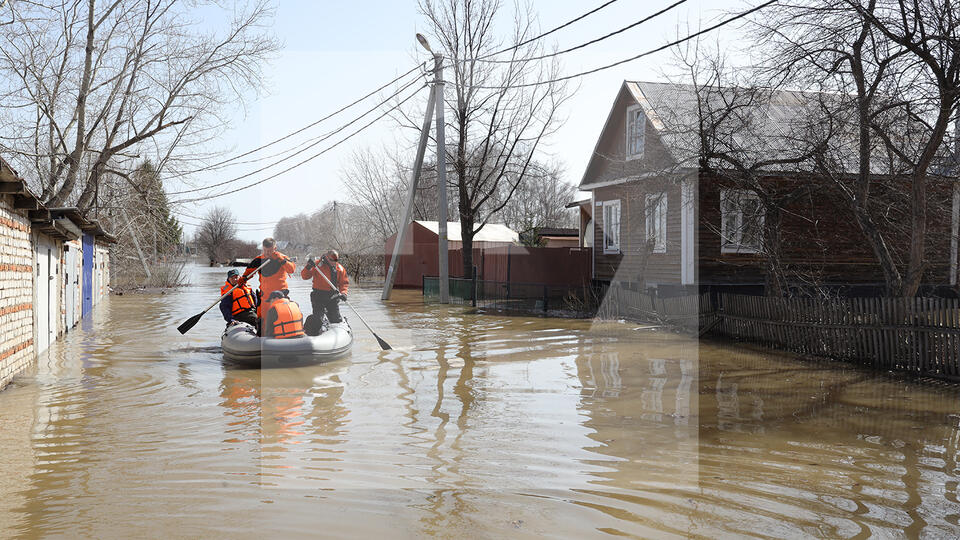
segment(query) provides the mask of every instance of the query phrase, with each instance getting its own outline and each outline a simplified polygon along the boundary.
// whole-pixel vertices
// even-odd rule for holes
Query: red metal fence
[[[473,264],[477,269],[479,279],[515,283],[537,283],[551,285],[585,286],[591,282],[591,248],[533,248],[518,246],[473,249]],[[438,246],[434,243],[415,243],[411,253],[402,254],[397,267],[394,288],[421,288],[423,276],[438,276]],[[448,257],[450,277],[473,277],[464,274],[462,250],[449,250]],[[388,252],[385,256],[385,268],[389,267],[391,256]]]

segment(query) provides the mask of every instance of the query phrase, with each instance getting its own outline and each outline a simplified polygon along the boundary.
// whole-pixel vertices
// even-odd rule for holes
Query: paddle
[[[354,313],[361,321],[375,338],[378,342],[382,350],[392,350],[392,347],[387,342],[377,335],[367,323],[356,309],[345,300],[344,302]],[[328,277],[318,268],[317,272],[328,284],[334,292],[339,290],[335,287]],[[313,261],[312,256],[309,260]],[[316,267],[316,263],[314,260],[314,264]]]
[[[193,316],[177,327],[177,330],[182,334],[184,334],[194,327],[204,314],[217,305],[236,288],[241,285],[238,281],[238,284],[233,286],[216,301],[203,311]],[[259,272],[265,265],[269,263],[271,259],[268,259],[257,268],[254,273]]]

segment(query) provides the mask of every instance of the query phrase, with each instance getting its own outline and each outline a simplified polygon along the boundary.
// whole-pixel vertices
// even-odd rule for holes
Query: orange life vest
[[[232,294],[231,314],[234,316],[244,311],[255,308],[255,304],[252,291],[247,285],[240,285],[233,289]],[[225,294],[232,286],[227,282],[221,289],[221,295]]]
[[[269,312],[276,311],[276,319],[273,323],[272,334],[272,338],[282,339],[300,337],[305,335],[303,329],[303,316],[297,304],[286,298],[282,298],[274,301],[270,304],[268,315],[269,320]]]

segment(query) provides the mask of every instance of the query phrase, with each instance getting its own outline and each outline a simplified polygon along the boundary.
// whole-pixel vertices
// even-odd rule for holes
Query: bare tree
[[[56,0],[52,2],[10,2],[14,20],[0,30],[0,117],[9,129],[1,145],[26,170],[32,170],[34,186],[48,206],[76,205],[85,213],[97,207],[103,177],[112,173],[124,178],[144,157],[151,156],[158,170],[172,169],[183,160],[195,159],[199,151],[184,151],[210,139],[224,123],[220,112],[243,100],[245,91],[259,86],[261,61],[275,50],[278,44],[263,31],[272,13],[264,0],[237,5],[225,5],[215,1],[187,2],[180,0]],[[206,30],[210,20],[222,15],[226,22],[223,32]],[[200,7],[207,11],[202,21],[196,14]]]
[[[378,151],[367,149],[355,151],[341,170],[341,178],[353,201],[363,210],[358,217],[367,227],[372,229],[381,242],[398,231],[403,211],[403,205],[410,179],[410,164],[413,160],[404,152],[385,148]],[[435,165],[425,163],[415,196],[412,216],[414,220],[435,220],[437,216],[437,178]],[[449,215],[456,215],[456,201],[450,201]]]
[[[236,220],[231,211],[225,207],[216,206],[206,213],[202,220],[202,224],[196,232],[195,241],[200,250],[207,255],[211,264],[228,262],[233,255],[232,251],[237,233]]]
[[[888,295],[916,296],[928,264],[926,249],[930,197],[928,191],[932,170],[948,151],[948,127],[960,104],[960,21],[952,1],[849,0],[839,3],[817,0],[808,3],[779,6],[759,21],[758,38],[772,55],[766,74],[773,80],[823,92],[819,132],[815,135],[820,148],[816,163],[818,173],[831,180],[870,246],[884,274]],[[898,238],[903,228],[908,241],[906,253],[900,253]],[[890,208],[903,208],[903,219],[890,219]]]
[[[536,228],[547,227],[577,227],[578,216],[565,207],[574,200],[578,189],[563,181],[563,167],[558,163],[543,165],[535,163],[530,166],[527,180],[521,183],[511,195],[508,186],[504,186],[504,192],[501,196],[507,201],[496,217],[509,227],[521,233],[529,232]]]
[[[495,30],[504,5],[498,0],[420,0],[420,8],[430,27],[430,32],[449,63],[445,100],[451,114],[447,117],[450,124],[447,161],[452,170],[448,176],[450,184],[456,191],[463,249],[464,275],[470,275],[472,266],[472,246],[474,235],[504,207],[516,191],[528,178],[540,144],[558,127],[558,110],[568,96],[564,83],[556,82],[559,64],[550,58],[544,60],[539,40],[526,43],[536,30],[530,6],[518,6],[513,18],[514,24],[504,52],[494,57],[503,63],[490,62],[490,57],[505,45]]]

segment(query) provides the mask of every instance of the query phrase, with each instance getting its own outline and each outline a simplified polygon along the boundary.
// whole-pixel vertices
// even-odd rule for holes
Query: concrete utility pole
[[[438,250],[439,288],[439,300],[441,304],[449,304],[449,270],[447,217],[447,196],[444,106],[443,56],[435,52],[434,57],[435,64],[434,69],[435,78],[433,91],[435,95],[436,111],[436,130],[437,148],[436,161],[439,202]]]
[[[388,300],[394,284],[397,262],[405,239],[407,226],[411,220],[415,197],[434,113],[437,115],[437,160],[439,204],[439,271],[440,303],[449,303],[449,284],[448,257],[446,171],[445,158],[443,80],[442,53],[433,53],[424,35],[417,33],[417,39],[422,46],[434,56],[434,79],[428,101],[407,196],[406,204],[396,237],[381,297],[382,300]]]
[[[429,95],[414,165],[411,175],[411,180],[408,190],[406,204],[396,237],[381,297],[382,300],[388,300],[392,291],[398,259],[405,239],[407,226],[411,219],[417,187],[421,173],[422,165],[429,137],[430,129],[435,107],[435,92],[431,90]],[[418,33],[418,40],[423,37]],[[421,43],[425,42],[424,38]]]
[[[953,188],[952,207],[950,265],[950,282],[951,286],[958,286],[958,259],[960,247],[960,179],[955,178],[960,175],[960,117],[955,122],[955,136],[953,158],[953,167],[952,174],[955,176]]]

